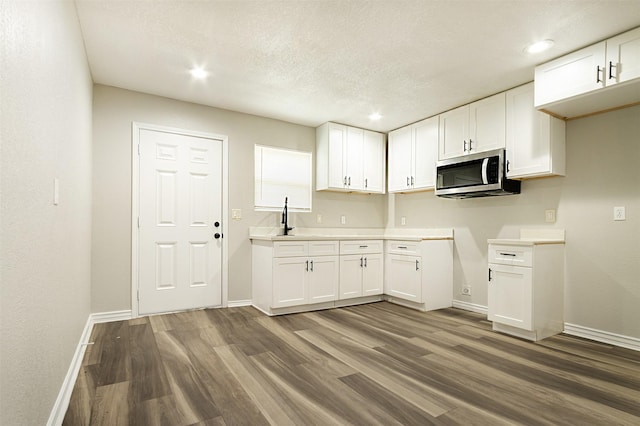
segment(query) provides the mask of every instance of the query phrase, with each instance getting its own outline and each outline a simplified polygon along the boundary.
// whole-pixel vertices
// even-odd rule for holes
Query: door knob
[[[215,239],[218,239],[222,237],[222,234],[220,233],[215,233],[214,236]]]

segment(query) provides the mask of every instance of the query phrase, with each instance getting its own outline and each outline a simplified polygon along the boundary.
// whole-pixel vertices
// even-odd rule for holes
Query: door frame
[[[202,132],[132,121],[131,166],[132,173],[131,202],[131,312],[132,319],[139,317],[139,302],[138,298],[139,284],[139,229],[138,225],[140,192],[140,159],[139,155],[140,131],[145,130],[159,131],[168,133],[212,139],[222,142],[222,204],[221,208],[222,216],[222,225],[221,230],[223,234],[222,243],[221,277],[222,295],[222,307],[228,307],[228,254],[229,220],[228,197],[229,193],[228,180],[228,136],[224,135]]]

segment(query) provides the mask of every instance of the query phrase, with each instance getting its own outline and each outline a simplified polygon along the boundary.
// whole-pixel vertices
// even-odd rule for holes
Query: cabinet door
[[[362,288],[363,255],[346,255],[340,257],[339,288],[339,299],[345,299],[357,297],[361,297],[363,295]]]
[[[488,283],[488,320],[526,330],[532,331],[532,310],[533,304],[532,281],[532,268],[505,265],[489,264],[490,274],[490,279]]]
[[[422,295],[422,268],[420,264],[421,258],[417,256],[393,255],[389,255],[389,260],[387,266],[389,268],[387,272],[388,279],[387,286],[387,294],[396,297],[419,303],[423,302]]]
[[[363,190],[363,155],[364,133],[363,129],[347,127],[347,142],[345,154],[347,185],[348,189],[353,190]]]
[[[344,160],[346,157],[347,135],[347,128],[346,126],[333,123],[329,123],[329,156],[328,160],[329,180],[329,187],[337,189],[345,187],[346,169],[346,164]]]
[[[413,164],[414,164],[412,176],[415,178],[413,184],[413,189],[429,189],[435,187],[436,168],[435,164],[438,159],[439,118],[440,117],[436,116],[420,122],[413,125],[414,134],[413,153]]]
[[[401,192],[410,189],[410,179],[412,175],[412,126],[408,126],[389,133],[388,162],[388,186],[389,192]]]
[[[364,256],[362,272],[362,295],[365,296],[378,295],[383,293],[383,258],[382,254],[369,254]]]
[[[466,105],[444,113],[440,115],[439,138],[439,160],[456,157],[465,154],[466,146],[469,136],[469,105]]]
[[[307,278],[307,303],[311,304],[315,303],[330,302],[338,299],[339,275],[339,263],[338,256],[320,256],[309,259],[309,272]]]
[[[606,45],[606,62],[605,66],[606,70],[606,85],[608,86],[632,80],[640,77],[640,28],[636,29],[607,40]]]
[[[505,147],[505,135],[506,129],[505,122],[506,118],[505,107],[505,93],[503,92],[470,104],[469,109],[469,127],[470,125],[469,140],[467,146],[467,153],[476,153]]]
[[[380,133],[364,130],[363,161],[363,179],[364,177],[363,189],[365,192],[378,193],[385,193],[385,154],[384,135]]]
[[[290,257],[288,258],[273,258],[273,308],[301,305],[306,303],[306,293],[307,257]]]
[[[605,47],[605,42],[601,42],[539,66],[535,70],[535,106],[538,108],[547,104],[596,90],[604,87]]]

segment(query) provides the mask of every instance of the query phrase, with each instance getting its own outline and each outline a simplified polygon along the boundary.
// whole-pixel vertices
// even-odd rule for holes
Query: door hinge
[[[140,298],[139,289],[138,291],[137,289],[137,299],[139,302]]]
[[[137,227],[140,228],[140,218],[138,215],[137,222]]]

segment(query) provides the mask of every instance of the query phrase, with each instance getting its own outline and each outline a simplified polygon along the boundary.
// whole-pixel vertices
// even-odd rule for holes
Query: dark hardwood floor
[[[640,353],[561,334],[535,343],[492,332],[485,316],[455,309],[422,313],[385,302],[271,318],[250,307],[194,311],[96,325],[64,421],[65,425],[400,425],[493,425],[510,424],[533,425],[640,425]]]

